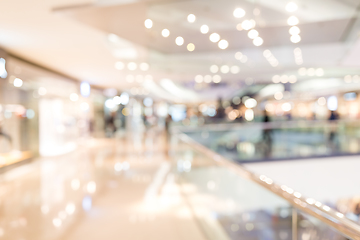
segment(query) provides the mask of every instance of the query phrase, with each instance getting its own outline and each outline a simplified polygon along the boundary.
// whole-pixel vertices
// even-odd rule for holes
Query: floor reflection
[[[197,229],[190,215],[183,212],[189,212],[179,193],[167,154],[167,148],[164,135],[154,131],[143,133],[126,134],[121,138],[116,139],[90,140],[82,145],[77,151],[60,157],[52,157],[40,159],[33,162],[5,172],[0,175],[0,239],[10,240],[95,239],[203,239],[201,232]]]

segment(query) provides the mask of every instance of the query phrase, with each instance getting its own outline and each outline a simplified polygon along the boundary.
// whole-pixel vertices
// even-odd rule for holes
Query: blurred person
[[[225,110],[222,103],[222,99],[220,97],[218,100],[218,106],[217,108],[215,117],[219,119],[223,119],[225,116]]]
[[[330,115],[328,119],[330,123],[330,131],[328,139],[328,145],[332,152],[336,152],[337,148],[336,138],[337,134],[337,125],[335,121],[339,120],[339,116],[337,112],[335,111],[331,111]]]
[[[12,147],[12,139],[10,135],[6,134],[3,130],[3,123],[0,119],[0,153],[3,152],[10,152]]]
[[[269,158],[271,154],[272,148],[272,131],[269,126],[270,118],[266,110],[264,110],[264,113],[262,122],[264,123],[263,126],[263,131],[262,138],[264,145],[264,156],[267,158]]]
[[[328,120],[331,121],[339,120],[339,114],[335,111],[331,111],[330,115]]]
[[[165,130],[167,135],[167,139],[169,140],[170,132],[170,125],[172,121],[171,115],[169,113],[165,120]]]
[[[114,135],[115,133],[117,129],[116,130],[115,119],[115,114],[116,114],[115,112],[111,112],[109,117],[106,119],[105,124],[106,132],[108,136],[109,137],[115,136]]]

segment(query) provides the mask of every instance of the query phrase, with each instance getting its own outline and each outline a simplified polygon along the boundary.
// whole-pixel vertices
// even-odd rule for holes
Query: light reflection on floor
[[[171,167],[164,138],[153,131],[145,134],[132,134],[121,140],[91,140],[72,153],[59,157],[44,158],[5,172],[0,175],[0,239],[11,240],[46,240],[59,239],[63,240],[96,239],[205,239],[194,222],[192,213],[182,199],[179,188],[176,184],[176,177],[171,171]]]

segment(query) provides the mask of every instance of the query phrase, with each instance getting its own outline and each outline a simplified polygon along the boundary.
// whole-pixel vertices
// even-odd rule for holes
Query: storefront
[[[100,137],[103,130],[103,102],[102,91],[93,88],[87,83],[81,83],[25,61],[0,51],[0,58],[5,60],[6,75],[2,75],[0,81],[0,166],[21,159],[39,156],[54,156],[64,154],[76,149],[79,142],[90,137],[95,134]]]

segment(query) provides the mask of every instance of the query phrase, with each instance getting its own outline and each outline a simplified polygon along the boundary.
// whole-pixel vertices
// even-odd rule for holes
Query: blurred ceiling
[[[258,83],[271,83],[274,75],[294,75],[299,82],[315,78],[307,74],[299,75],[299,68],[323,68],[323,73],[318,78],[336,78],[343,79],[345,75],[360,74],[359,8],[360,4],[359,0],[293,0],[299,7],[294,13],[286,12],[287,0],[222,0],[159,1],[131,0],[101,0],[97,1],[85,0],[3,0],[0,4],[0,46],[12,53],[30,61],[65,74],[82,81],[86,81],[104,87],[113,87],[125,90],[134,87],[147,87],[162,90],[153,92],[158,95],[163,89],[169,93],[168,100],[174,95],[163,86],[176,86],[176,89],[193,90],[199,95],[188,98],[189,101],[209,100],[232,93],[247,84]],[[238,31],[238,24],[251,19],[256,22],[255,28],[264,42],[261,46],[255,46],[245,30]],[[295,44],[290,41],[289,26],[286,20],[293,15],[299,19],[301,41]],[[222,82],[218,84],[195,84],[195,75],[220,75]],[[212,73],[209,68],[213,65],[239,66],[240,72],[230,73]],[[218,44],[209,41],[209,35],[216,32],[230,44],[225,50],[219,49]],[[126,67],[129,62],[150,64],[149,70],[143,71],[138,68],[132,71]],[[271,54],[279,63],[273,67],[264,55],[264,50],[270,50]],[[244,17],[234,18],[233,11],[240,6],[246,13]],[[302,63],[296,64],[294,52],[294,48],[300,48]],[[153,27],[149,30],[143,25],[146,19],[153,20]],[[200,27],[204,24],[208,25],[210,31],[206,34],[200,33]],[[175,39],[179,36],[184,37],[184,45],[176,46]],[[197,17],[194,23],[187,22],[187,17],[191,13]],[[123,70],[117,70],[114,66],[120,60],[125,66]],[[193,43],[196,47],[192,53],[187,50],[187,43]],[[247,59],[237,60],[234,55],[240,51]],[[165,27],[171,34],[165,38],[160,34]],[[185,101],[186,97],[181,98],[175,97],[180,101]],[[143,83],[151,77],[154,81]],[[169,79],[174,83],[169,85]]]

